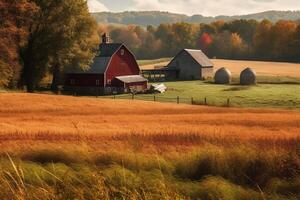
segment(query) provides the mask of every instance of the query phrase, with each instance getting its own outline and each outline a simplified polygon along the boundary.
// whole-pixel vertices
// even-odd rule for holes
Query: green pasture
[[[253,86],[242,86],[236,83],[228,85],[221,85],[215,84],[210,81],[189,81],[167,82],[164,83],[168,88],[166,92],[162,94],[139,94],[134,96],[135,99],[164,102],[185,103],[191,104],[192,100],[194,104],[205,104],[217,106],[227,106],[229,101],[229,106],[240,107],[255,107],[278,108],[300,108],[300,79],[284,77],[281,78],[261,77],[259,81],[264,82]],[[132,95],[119,95],[114,98],[132,98]]]

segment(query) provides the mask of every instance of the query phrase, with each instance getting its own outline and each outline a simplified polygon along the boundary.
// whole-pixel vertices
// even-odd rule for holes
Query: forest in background
[[[175,56],[180,50],[185,48],[200,49],[206,53],[211,58],[234,59],[259,60],[300,62],[300,23],[293,21],[281,20],[275,23],[268,20],[264,20],[260,22],[253,20],[242,20],[244,19],[227,22],[219,20],[208,24],[194,24],[185,22],[170,24],[162,24],[157,27],[151,26],[145,28],[135,25],[129,25],[127,26],[100,24],[98,33],[108,32],[113,42],[118,42],[125,43],[134,53],[138,59],[150,59]]]
[[[214,58],[281,61],[300,62],[300,28],[299,21],[281,20],[275,23],[267,20],[260,21],[242,19],[231,21],[220,20],[210,23],[188,23],[184,22],[174,23],[163,23],[156,27],[151,25],[146,27],[134,25],[97,24],[95,19],[90,14],[85,0],[59,0],[55,1],[37,0],[1,0],[0,5],[0,50],[0,87],[21,88],[25,86],[28,92],[32,92],[39,87],[42,80],[51,74],[52,79],[51,90],[57,91],[62,79],[62,75],[66,69],[75,68],[88,69],[98,50],[99,36],[104,33],[109,33],[112,41],[124,43],[136,55],[137,59],[150,59],[175,56],[183,48],[194,48],[203,50],[209,57]]]

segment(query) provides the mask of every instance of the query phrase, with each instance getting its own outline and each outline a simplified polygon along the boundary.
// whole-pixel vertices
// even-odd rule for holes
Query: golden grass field
[[[1,152],[7,147],[8,142],[14,142],[26,145],[23,141],[66,142],[76,140],[81,140],[102,146],[112,141],[121,142],[132,135],[154,144],[162,142],[174,144],[195,143],[208,141],[225,143],[229,141],[251,142],[258,143],[267,140],[269,144],[273,144],[296,141],[300,139],[300,111],[278,110],[224,108],[169,104],[128,100],[116,100],[48,95],[17,93],[2,93],[0,97],[0,132]]]
[[[238,76],[242,70],[248,67],[252,68],[256,71],[258,75],[263,76],[283,76],[300,77],[300,64],[293,63],[277,62],[254,61],[232,60],[216,59],[212,59],[213,64],[214,62],[215,70],[216,70],[222,67],[226,67],[227,68],[231,71],[234,76]],[[156,66],[165,66],[170,62],[159,62],[161,63],[150,64],[141,66],[142,69],[152,69]]]
[[[111,199],[153,200],[161,199],[240,200],[298,200],[300,196],[300,110],[221,108],[128,100],[119,100],[39,94],[13,93],[0,93],[0,199],[8,200],[43,199],[55,200],[74,199],[78,200]]]

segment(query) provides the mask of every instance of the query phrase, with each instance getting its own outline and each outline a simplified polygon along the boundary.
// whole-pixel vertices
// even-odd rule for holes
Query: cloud
[[[251,13],[260,12],[268,10],[293,10],[300,9],[300,0],[210,0],[212,1],[204,0],[133,0],[134,4],[134,10],[152,10],[167,11],[186,14],[190,15],[194,14],[213,15],[213,16],[220,15],[235,15]]]
[[[109,9],[102,3],[101,3],[97,0],[88,0],[88,5],[90,13],[91,12],[98,12],[109,11]]]

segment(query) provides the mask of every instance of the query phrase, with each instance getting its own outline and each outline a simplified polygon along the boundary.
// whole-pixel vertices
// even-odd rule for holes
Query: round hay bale
[[[256,80],[257,80],[256,76],[256,72],[252,69],[251,68],[247,68],[241,72],[240,77],[240,84],[243,85],[252,85],[256,84]]]
[[[216,84],[230,84],[231,82],[231,76],[232,78],[231,72],[227,69],[223,67],[224,68],[221,68],[218,70],[217,71],[215,74],[215,75],[214,79]]]

